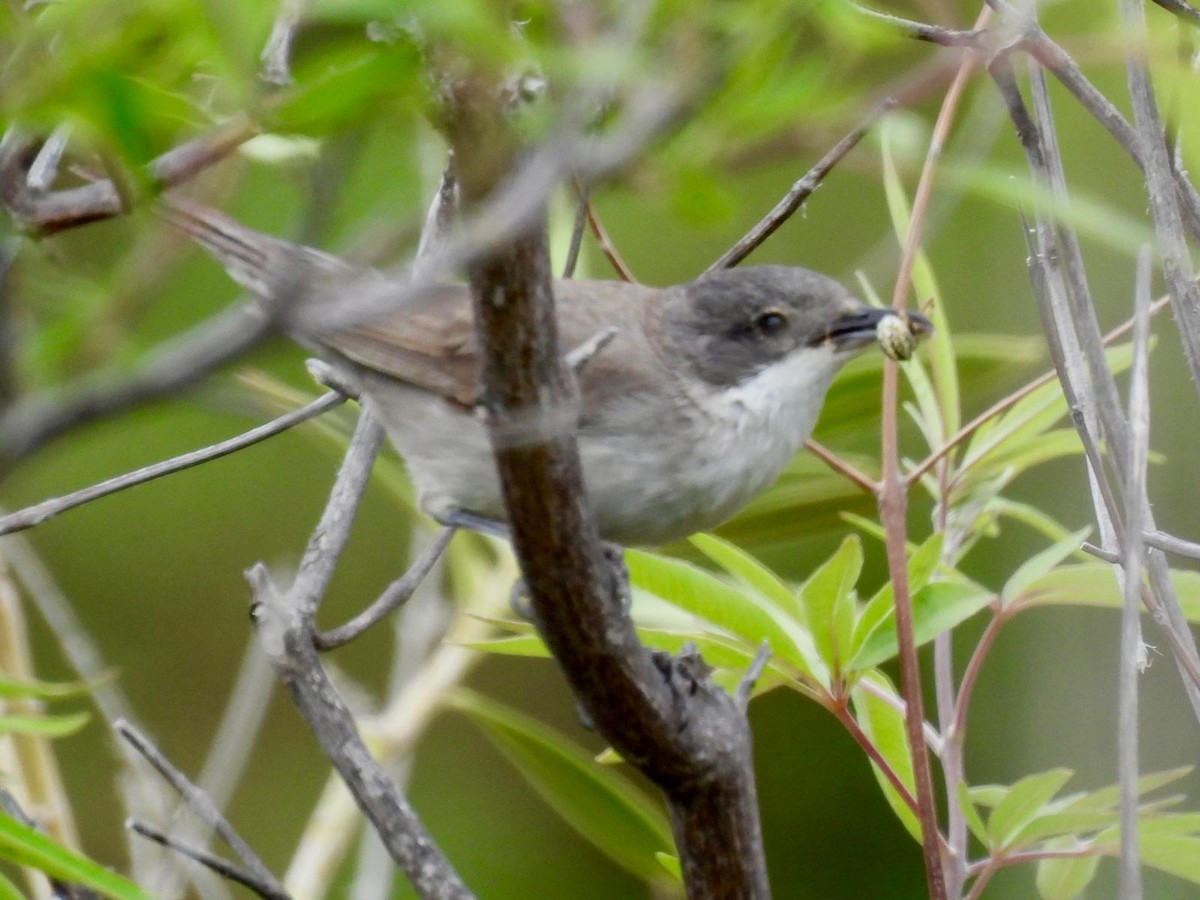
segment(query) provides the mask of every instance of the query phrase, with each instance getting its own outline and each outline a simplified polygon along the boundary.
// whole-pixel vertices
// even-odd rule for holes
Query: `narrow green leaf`
[[[1070,769],[1060,768],[1028,776],[1013,784],[993,810],[987,822],[987,829],[992,845],[997,848],[1009,848],[1019,834],[1038,814],[1066,783],[1074,773]]]
[[[1094,878],[1100,859],[1099,852],[1084,856],[1042,859],[1037,864],[1036,884],[1040,895],[1044,900],[1073,900],[1081,895]],[[1076,849],[1076,842],[1070,837],[1047,843],[1046,850],[1069,850]]]
[[[666,872],[682,884],[682,877],[681,866],[679,858],[673,854],[664,852],[655,853],[656,858]]]
[[[944,534],[936,531],[918,547],[909,552],[907,566],[910,591],[918,591],[926,585],[937,567],[944,543]],[[890,579],[875,594],[860,613],[853,632],[851,654],[858,654],[864,640],[883,620],[893,608],[893,587]]]
[[[1007,605],[1018,599],[1032,583],[1058,566],[1079,549],[1083,541],[1091,531],[1090,527],[1073,532],[1020,565],[1006,583],[1001,592],[1001,601]]]
[[[1066,798],[1062,810],[1074,812],[1092,810],[1114,810],[1118,807],[1120,794],[1119,785],[1115,783],[1100,789]],[[1188,765],[1140,776],[1137,782],[1137,792],[1139,797],[1186,777],[1194,770],[1194,766]]]
[[[933,640],[936,636],[953,628],[993,602],[994,595],[978,585],[954,582],[934,582],[925,585],[912,597],[915,640],[918,646]],[[874,667],[896,655],[898,649],[893,608],[866,637],[847,668],[854,670]]]
[[[710,533],[698,533],[689,538],[690,543],[731,576],[738,579],[745,585],[758,591],[763,597],[772,601],[781,609],[789,613],[795,612],[796,595],[772,570],[737,546]]]
[[[549,658],[551,655],[541,638],[535,635],[515,635],[498,637],[464,643],[463,646],[484,652],[501,655],[536,658]]]
[[[0,874],[0,900],[25,900],[26,896],[12,881]]]
[[[1120,609],[1122,602],[1122,593],[1110,564],[1101,562],[1060,566],[1033,581],[1025,589],[1021,604],[1029,606],[1060,605],[1081,605]],[[1171,579],[1186,618],[1192,622],[1200,622],[1200,572],[1171,570]]]
[[[906,736],[903,715],[896,706],[883,700],[862,686],[862,682],[868,682],[895,698],[897,692],[885,675],[877,669],[864,674],[851,693],[856,721],[912,797],[915,793],[912,760]],[[907,831],[919,842],[921,838],[920,824],[915,814],[897,791],[883,771],[872,761],[872,770],[889,805]]]
[[[0,734],[13,733],[39,736],[49,738],[60,738],[76,733],[86,725],[90,719],[90,714],[82,712],[68,715],[0,715]]]
[[[765,639],[776,658],[793,666],[822,685],[828,685],[829,674],[816,650],[811,636],[802,624],[789,617],[757,593],[738,590],[701,569],[683,561],[639,551],[627,551],[625,560],[632,584],[692,613],[756,647]]]
[[[88,887],[116,900],[153,900],[152,896],[130,881],[56,843],[52,839],[0,812],[0,857],[19,865],[34,868],[56,878]]]
[[[1143,863],[1195,884],[1200,884],[1200,838],[1180,836],[1150,836],[1139,840],[1139,852]]]
[[[473,720],[528,781],[537,793],[578,833],[630,873],[647,880],[661,877],[662,867],[655,854],[671,851],[673,845],[670,826],[660,808],[613,769],[598,764],[586,750],[539,722],[473,692],[457,690],[450,703]]]
[[[816,569],[801,588],[799,594],[809,631],[823,660],[831,670],[840,671],[849,650],[853,620],[853,600],[851,592],[860,575],[863,561],[862,545],[856,534],[847,536],[832,557]]]
[[[92,682],[77,681],[73,682],[21,681],[0,675],[0,698],[8,699],[21,698],[32,698],[52,700],[89,695],[100,685],[113,679],[109,677],[102,681]]]

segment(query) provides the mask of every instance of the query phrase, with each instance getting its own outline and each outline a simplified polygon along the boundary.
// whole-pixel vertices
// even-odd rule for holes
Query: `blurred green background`
[[[243,571],[258,559],[283,570],[296,562],[336,471],[339,441],[306,426],[239,454],[109,498],[45,523],[29,534],[163,749],[187,772],[201,766],[251,633]],[[631,269],[646,283],[665,284],[691,278],[749,228],[882,92],[941,54],[934,47],[870,35],[838,43],[816,18],[803,20],[778,68],[771,126],[741,139],[714,114],[650,151],[648,162],[595,193],[597,211]],[[217,266],[148,215],[138,214],[22,245],[6,298],[26,339],[21,371],[29,384],[49,385],[103,363],[130,364],[145,349],[232,302],[239,293]],[[779,898],[917,898],[925,893],[918,849],[889,811],[862,754],[831,716],[797,696],[777,690],[751,707],[772,886]],[[967,744],[967,775],[972,783],[1005,782],[1058,765],[1075,769],[1075,790],[1114,782],[1117,615],[1085,608],[1024,613],[1005,628],[980,678]],[[317,159],[297,152],[282,161],[239,154],[196,181],[202,193],[250,226],[346,253],[409,246],[440,163],[440,148],[411,103],[392,103],[326,130]],[[419,742],[411,784],[412,802],[465,878],[484,897],[635,897],[646,891],[568,829],[467,720],[445,712]],[[1026,349],[964,381],[967,418],[1046,368],[1017,212],[973,186],[946,176],[937,188],[925,240],[954,334],[1031,337]],[[236,377],[253,368],[311,394],[302,351],[279,341],[182,396],[78,431],[42,449],[0,483],[0,503],[10,510],[225,437],[264,419],[263,400]],[[873,133],[750,263],[799,263],[833,274],[855,289],[859,270],[888,297],[899,254],[883,196],[879,140]],[[232,821],[278,872],[283,869],[328,771],[287,699],[276,696],[231,809]],[[1160,528],[1196,539],[1200,490],[1194,463],[1200,418],[1170,319],[1162,316],[1152,366],[1152,496]],[[347,618],[402,569],[413,516],[382,484],[375,483],[321,615],[329,625]],[[1055,86],[1060,135],[1072,190],[1100,205],[1112,227],[1146,218],[1142,178],[1117,146]],[[111,738],[96,724],[57,745],[88,852],[117,868],[125,865]],[[274,6],[214,2],[208,6],[137,4],[128,15],[159,16],[154,46],[163,51],[174,15],[203,17],[202,35],[228,55],[209,75],[250,82]],[[549,662],[496,658],[482,662],[468,684],[602,749],[582,727],[563,681]],[[1142,679],[1143,770],[1194,763],[1198,735],[1172,662],[1158,656]],[[1047,8],[1045,27],[1079,55],[1097,85],[1125,109],[1124,72],[1107,5],[1065,1]],[[946,155],[949,163],[1021,172],[1022,156],[990,81],[974,80]],[[818,523],[772,518],[769,530],[734,521],[724,531],[797,580],[831,552],[851,526],[831,514]],[[1014,482],[1007,495],[1036,505],[1072,529],[1092,522],[1082,461],[1074,458],[1048,464]],[[1084,236],[1090,280],[1106,329],[1131,314],[1131,249]],[[968,556],[964,571],[995,588],[1046,540],[1009,521]],[[943,88],[892,114],[910,192]],[[332,655],[335,665],[370,690],[382,690],[391,647],[385,628]],[[361,21],[320,8],[319,21],[301,36],[300,67],[361,37]],[[836,392],[817,434],[839,452],[875,456],[877,435],[840,431]],[[42,677],[71,678],[52,637],[33,617]],[[986,897],[1032,897],[1032,870],[1017,868],[997,876]],[[974,3],[896,3],[905,15],[973,17]],[[1195,888],[1150,872],[1147,897],[1195,897]],[[867,589],[885,577],[881,547],[868,538]],[[960,672],[980,627],[970,622],[954,636]],[[918,498],[909,515],[914,538],[928,534],[929,508]],[[589,240],[582,273],[609,278],[607,265]],[[565,196],[556,206],[554,228],[559,245],[573,213]],[[1110,896],[1115,866],[1108,860],[1090,896]],[[845,509],[874,517],[872,500],[846,492]],[[926,449],[908,432],[904,454],[919,459]],[[90,61],[96,72],[120,59],[117,50]],[[111,15],[113,4],[91,3],[98,16]]]

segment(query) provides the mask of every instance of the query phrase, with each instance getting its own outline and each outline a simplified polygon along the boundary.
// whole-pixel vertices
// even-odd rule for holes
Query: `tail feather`
[[[294,291],[299,279],[323,280],[322,275],[349,273],[355,268],[334,256],[251,229],[231,218],[194,200],[173,194],[163,194],[158,212],[169,222],[188,235],[219,262],[233,280],[257,296],[273,299],[283,290]]]

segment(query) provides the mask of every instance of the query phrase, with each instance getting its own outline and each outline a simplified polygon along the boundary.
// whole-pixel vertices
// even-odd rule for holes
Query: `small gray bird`
[[[659,545],[723,523],[774,482],[811,433],[832,380],[846,360],[877,340],[878,324],[898,314],[862,304],[831,278],[799,267],[763,266],[714,272],[682,285],[656,288],[616,281],[562,280],[554,282],[560,344],[566,351],[615,326],[616,336],[579,372],[580,405],[575,429],[588,493],[600,532],[606,540],[627,545]],[[442,522],[463,511],[498,520],[505,514],[487,430],[474,412],[478,386],[478,353],[469,292],[465,285],[444,285],[372,324],[319,335],[297,335],[360,385],[362,399],[382,421],[406,465],[425,511]],[[172,199],[166,215],[214,255],[234,278],[254,293],[268,294],[280,284],[281,265],[313,269],[328,286],[364,273],[344,261],[255,232],[191,202]],[[926,318],[910,312],[900,321],[914,341],[932,331]]]

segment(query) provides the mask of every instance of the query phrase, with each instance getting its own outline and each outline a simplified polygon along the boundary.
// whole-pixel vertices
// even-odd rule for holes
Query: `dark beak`
[[[836,319],[816,343],[820,344],[829,343],[837,350],[846,351],[858,349],[876,341],[877,337],[877,327],[882,320],[901,315],[890,308],[864,307],[858,310],[844,314]],[[907,321],[910,332],[920,341],[932,334],[933,328],[931,322],[919,313],[906,311],[903,316]]]

